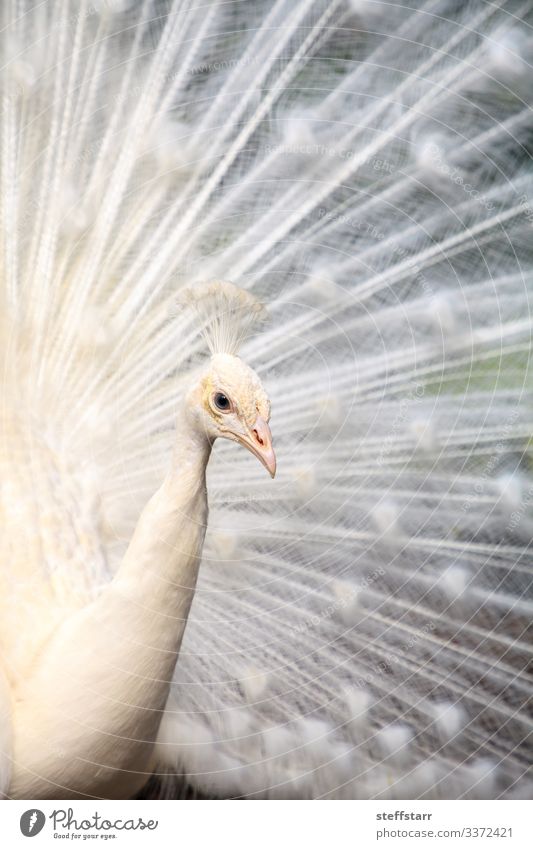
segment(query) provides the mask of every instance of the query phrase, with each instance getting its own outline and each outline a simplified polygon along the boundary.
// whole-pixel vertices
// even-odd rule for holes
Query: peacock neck
[[[159,608],[164,616],[177,604],[182,609],[189,606],[194,590],[201,557],[208,516],[206,481],[206,469],[212,445],[207,436],[194,427],[184,411],[178,418],[174,447],[170,464],[162,484],[143,510],[129,547],[114,581],[115,587],[129,596],[152,600],[155,613]]]
[[[33,675],[29,676],[17,698],[19,706],[15,719],[15,765],[10,792],[16,798],[33,798],[43,793],[47,799],[61,796],[61,787],[68,787],[71,794],[125,798],[137,791],[151,769],[154,744],[167,699],[196,584],[207,521],[207,498],[205,476],[211,445],[204,435],[195,431],[184,410],[179,423],[171,466],[162,484],[144,509],[117,575],[96,600],[67,619],[48,644]],[[50,741],[50,747],[39,747],[26,729],[33,727],[38,738]],[[62,753],[64,745],[71,758],[52,757],[50,751]],[[91,732],[80,736],[79,728],[90,728]],[[68,704],[68,717],[64,713],[64,704]]]

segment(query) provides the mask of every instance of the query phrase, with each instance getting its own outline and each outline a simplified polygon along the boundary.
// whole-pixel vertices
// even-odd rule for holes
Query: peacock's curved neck
[[[185,413],[180,418],[171,465],[161,486],[144,508],[126,553],[114,579],[98,598],[64,622],[42,653],[36,670],[18,694],[18,707],[14,717],[14,772],[9,794],[18,798],[63,797],[67,787],[70,794],[125,798],[141,786],[149,774],[153,750],[193,598],[200,563],[208,513],[205,474],[212,444],[203,434],[196,431]],[[66,749],[70,754],[68,761],[48,754],[36,763],[36,753],[43,752],[26,730],[35,726],[35,735],[50,742],[50,752]],[[79,728],[90,728],[90,732],[80,735]],[[38,721],[29,722],[37,710]]]
[[[206,480],[206,469],[212,445],[205,435],[197,431],[184,413],[179,419],[171,462],[163,483],[145,507],[138,522],[132,539],[114,580],[115,587],[129,594],[158,598],[165,609],[174,602],[174,595],[182,596],[191,587],[193,591],[200,562],[208,515]]]

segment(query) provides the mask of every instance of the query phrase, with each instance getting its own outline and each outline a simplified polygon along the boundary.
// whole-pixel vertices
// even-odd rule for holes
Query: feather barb
[[[179,295],[177,301],[178,308],[190,308],[200,320],[201,326],[200,330],[212,355],[222,353],[236,355],[244,340],[251,334],[253,328],[265,321],[267,317],[266,308],[252,294],[226,281],[212,280],[183,290]]]

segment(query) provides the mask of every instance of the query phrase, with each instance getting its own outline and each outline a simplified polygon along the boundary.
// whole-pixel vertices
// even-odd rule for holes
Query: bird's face
[[[245,447],[257,457],[273,477],[276,471],[276,459],[272,444],[272,437],[268,423],[270,416],[270,402],[257,374],[237,357],[227,354],[216,354],[211,359],[209,367],[201,379],[197,400],[202,424],[210,440],[221,437],[236,441]]]

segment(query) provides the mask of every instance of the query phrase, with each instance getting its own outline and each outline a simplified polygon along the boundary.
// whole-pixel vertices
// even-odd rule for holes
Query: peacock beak
[[[276,457],[272,445],[272,437],[270,428],[268,424],[262,417],[258,416],[254,425],[248,433],[240,438],[241,443],[257,457],[269,472],[272,478],[275,478],[276,468]]]

